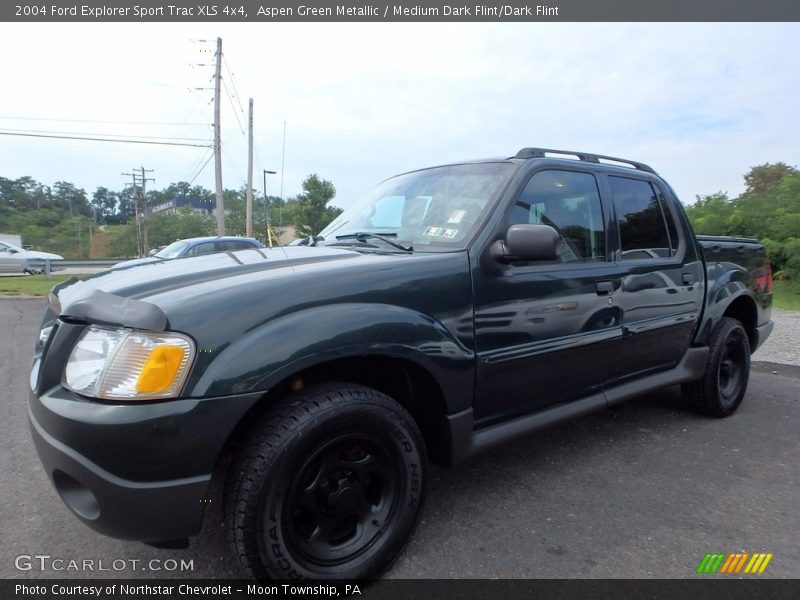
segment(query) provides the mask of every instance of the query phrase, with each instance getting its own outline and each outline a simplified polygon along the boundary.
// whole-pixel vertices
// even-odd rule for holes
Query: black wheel
[[[705,373],[701,379],[684,385],[682,389],[685,397],[689,399],[695,409],[700,413],[716,417],[726,417],[734,413],[741,403],[748,385],[750,366],[750,346],[748,336],[741,322],[732,318],[724,317],[717,326],[712,334],[710,342],[710,354]]]
[[[315,386],[289,396],[270,409],[257,423],[241,456],[234,465],[226,490],[226,517],[234,548],[243,566],[257,579],[309,578],[314,579],[364,579],[374,577],[386,570],[400,554],[415,526],[423,498],[426,456],[421,435],[410,414],[388,396],[364,386],[337,383]]]

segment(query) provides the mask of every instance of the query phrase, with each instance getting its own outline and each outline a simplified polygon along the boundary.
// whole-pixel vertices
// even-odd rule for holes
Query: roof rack
[[[580,160],[588,162],[632,167],[638,170],[656,174],[653,168],[645,164],[625,159],[609,156],[572,151],[528,147],[521,150],[513,157],[519,159],[544,158],[549,155],[556,154],[575,157]]]

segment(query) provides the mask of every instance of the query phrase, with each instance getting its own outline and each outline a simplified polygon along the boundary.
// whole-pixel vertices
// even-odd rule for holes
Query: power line
[[[177,133],[180,135],[185,135],[187,128],[191,126],[191,121],[195,116],[198,109],[201,105],[199,101],[199,97],[195,94],[191,107],[183,124]],[[205,126],[210,127],[214,126],[210,122]]]
[[[188,170],[185,175],[180,181],[188,181],[198,168],[208,154],[208,150],[203,151],[199,152],[197,157],[192,161],[191,166]]]
[[[223,149],[222,154],[222,155],[233,169],[238,177],[241,179],[239,180],[244,180],[244,177],[242,177],[241,173],[238,169],[236,165],[224,150]]]
[[[42,121],[65,122],[99,123],[120,124],[149,125],[193,126],[208,126],[208,123],[180,123],[170,122],[148,121],[130,121],[108,120],[71,119],[35,117],[26,117],[0,116],[0,119],[9,120],[25,120]]]
[[[174,146],[178,146],[206,148],[210,146],[208,145],[183,143],[175,142],[154,141],[127,139],[115,139],[73,136],[66,136],[8,132],[0,131],[0,135],[43,138],[75,140],[91,141],[144,144]]]
[[[224,89],[225,87],[226,94],[233,110],[234,115],[241,132],[244,136],[244,130],[236,110],[235,106],[233,106],[233,102],[231,98],[230,92],[223,78],[222,82]]]
[[[179,135],[187,133],[188,126],[196,115],[198,110],[206,107],[210,103],[202,99],[206,90],[212,88],[202,88],[203,94],[196,93],[202,89],[200,88],[193,89],[189,87],[189,92],[193,100],[186,114],[185,126],[178,130]],[[192,162],[190,168],[182,180],[192,182],[197,178],[213,156],[213,150],[202,150]],[[208,123],[207,126],[213,129],[214,123]],[[196,66],[209,66],[191,64],[192,68]],[[213,82],[213,75],[209,81]],[[190,40],[195,43],[198,40]]]
[[[241,113],[244,114],[242,104],[237,90],[234,76],[229,67],[227,60],[223,53],[223,62],[227,71],[232,84]]]
[[[198,138],[166,136],[157,136],[130,134],[115,134],[95,132],[62,131],[52,130],[37,130],[10,128],[2,128],[3,131],[11,132],[26,133],[56,134],[63,135],[80,135],[99,136],[115,138],[126,138],[133,137],[145,139],[172,140],[195,141],[211,141],[206,138]]]
[[[192,184],[198,176],[202,173],[205,168],[209,163],[214,156],[214,152],[210,152],[207,159],[205,162],[195,174],[188,182],[188,184]]]

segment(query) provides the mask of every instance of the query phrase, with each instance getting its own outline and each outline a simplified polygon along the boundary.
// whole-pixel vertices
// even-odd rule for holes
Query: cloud
[[[750,166],[769,161],[800,162],[800,126],[795,114],[800,85],[797,76],[799,24],[400,24],[258,24],[242,23],[230,25],[116,24],[0,24],[0,47],[18,60],[8,62],[8,78],[0,115],[121,121],[201,123],[181,126],[0,120],[0,127],[28,128],[183,137],[208,137],[212,111],[209,88],[212,69],[190,63],[210,64],[212,44],[192,43],[191,38],[223,38],[228,70],[222,70],[229,92],[237,91],[245,110],[248,96],[255,97],[257,170],[280,168],[283,121],[287,122],[285,196],[296,194],[305,175],[312,171],[335,182],[343,207],[376,182],[397,172],[459,159],[511,155],[523,146],[538,145],[617,155],[650,163],[669,180],[684,201],[721,189],[736,194],[742,190],[742,175]],[[125,182],[120,173],[140,164],[156,169],[157,187],[192,176],[207,153],[201,150],[3,137],[0,156],[4,177],[32,176],[47,183],[64,178],[92,191],[98,184],[117,189]],[[223,99],[225,186],[238,188],[246,171],[246,146],[239,126],[247,121],[236,99]],[[213,188],[213,170],[208,166],[196,181]],[[271,177],[269,192],[277,194],[279,178]]]

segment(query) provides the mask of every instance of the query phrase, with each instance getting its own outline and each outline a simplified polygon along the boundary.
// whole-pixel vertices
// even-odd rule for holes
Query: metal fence
[[[54,267],[58,270],[64,268],[97,267],[110,267],[122,261],[118,259],[91,259],[69,260],[36,259],[27,261],[28,266],[37,265],[42,265],[44,273],[49,280]]]

